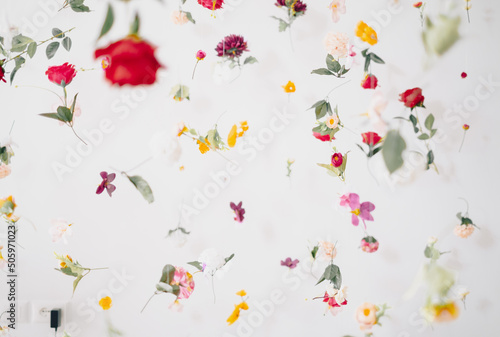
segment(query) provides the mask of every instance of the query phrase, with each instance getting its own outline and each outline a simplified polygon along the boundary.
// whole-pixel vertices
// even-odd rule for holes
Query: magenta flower
[[[196,57],[198,61],[201,60],[202,60],[206,57],[206,53],[204,51],[200,50],[196,53]]]
[[[221,42],[220,41],[215,49],[216,53],[217,51],[217,56],[222,57],[228,57],[232,59],[240,57],[245,51],[249,51],[247,47],[247,43],[242,36],[233,34],[226,36]]]
[[[299,262],[299,260],[297,259],[293,260],[289,257],[282,261],[281,262],[281,266],[284,266],[289,268],[290,269],[294,269],[297,265]]]
[[[242,202],[238,202],[240,203],[237,205],[232,202],[230,204],[231,210],[232,208],[235,213],[236,217],[235,216],[234,220],[241,223],[244,219],[245,209],[242,208]]]
[[[100,174],[103,180],[96,190],[96,194],[100,194],[106,189],[110,197],[111,197],[113,192],[115,191],[116,187],[116,186],[110,183],[114,181],[116,175],[115,173],[109,174],[104,171],[100,173]]]
[[[374,219],[370,213],[375,209],[375,205],[370,202],[366,202],[360,203],[359,199],[359,195],[355,193],[348,193],[348,194],[341,196],[340,206],[348,206],[351,208],[352,218],[352,224],[357,227],[359,223],[359,218],[361,218],[366,229],[365,219],[367,221],[373,221]]]

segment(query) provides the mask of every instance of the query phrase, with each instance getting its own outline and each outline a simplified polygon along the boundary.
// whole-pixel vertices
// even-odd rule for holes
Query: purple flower
[[[242,202],[238,202],[240,203],[237,205],[232,202],[230,204],[231,209],[235,212],[236,218],[235,216],[234,220],[241,223],[244,219],[245,209],[242,208]]]
[[[374,220],[370,213],[375,209],[375,205],[370,202],[364,202],[360,204],[359,195],[354,193],[351,193],[341,196],[340,206],[348,206],[351,208],[352,218],[352,224],[357,227],[359,223],[359,218],[361,218],[366,229],[365,220],[370,221]]]
[[[299,260],[297,259],[293,260],[289,257],[282,261],[281,262],[281,266],[285,266],[291,269],[294,269],[297,265],[299,262]]]
[[[307,8],[307,5],[300,0],[297,0],[296,2],[288,0],[277,0],[277,1],[274,6],[281,7],[286,7],[293,10],[292,11],[292,12],[294,16],[302,14],[304,14]]]
[[[247,43],[242,36],[233,34],[226,36],[221,42],[220,41],[215,49],[216,53],[217,51],[217,56],[221,57],[225,56],[231,58],[236,58],[241,56],[245,51],[249,51],[247,47]]]
[[[109,174],[107,172],[103,171],[100,174],[103,180],[96,190],[96,194],[100,194],[106,189],[110,197],[111,197],[113,192],[115,191],[116,187],[116,186],[110,183],[114,181],[116,175],[115,173]]]

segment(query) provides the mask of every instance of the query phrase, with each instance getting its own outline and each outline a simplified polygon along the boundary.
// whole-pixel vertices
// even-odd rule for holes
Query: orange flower
[[[99,304],[103,310],[109,310],[111,308],[112,304],[112,299],[108,296],[104,297],[99,301]]]
[[[68,265],[64,262],[61,262],[60,264],[61,268],[66,268],[67,266]],[[72,258],[68,255],[66,255],[66,259],[67,259],[72,262],[73,262]]]
[[[202,142],[199,140],[196,141],[199,146],[199,151],[203,154],[209,151],[210,149],[210,144],[207,138],[205,138],[204,142]]]
[[[358,36],[361,40],[370,44],[370,45],[374,45],[378,42],[377,33],[370,27],[365,23],[362,21],[360,21],[357,26],[356,29],[356,36]]]
[[[237,292],[236,295],[237,295],[242,297],[247,295],[246,291],[245,290],[241,290]]]
[[[238,132],[238,128],[236,124],[232,126],[232,127],[228,135],[228,146],[232,148],[233,147],[234,147],[236,143],[236,139],[243,136],[246,131],[247,131],[249,127],[248,126],[247,121],[242,121],[244,122],[240,122],[240,130],[242,130]]]
[[[292,93],[296,91],[296,88],[294,83],[290,81],[288,81],[288,83],[286,85],[282,86],[282,87],[286,93]]]
[[[2,179],[10,175],[11,174],[11,170],[10,166],[3,163],[1,163],[0,166],[0,179]]]
[[[436,305],[436,304],[427,309],[428,312],[432,321],[439,322],[447,322],[455,320],[459,315],[459,310],[457,305],[453,302],[448,302],[448,303]]]
[[[10,219],[16,222],[18,218],[13,215],[15,209],[17,205],[16,205],[12,196],[10,196],[5,199],[0,199],[0,209],[4,207],[5,206],[7,206],[5,210],[1,210],[1,214]],[[10,211],[11,212],[7,213],[6,212]]]

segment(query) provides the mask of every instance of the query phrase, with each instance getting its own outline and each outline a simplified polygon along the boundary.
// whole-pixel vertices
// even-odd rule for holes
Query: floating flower
[[[189,100],[190,99],[189,94],[189,87],[179,84],[171,88],[170,95],[172,96],[173,94],[173,99],[178,102],[180,102],[184,100],[185,99]]]
[[[360,247],[363,251],[368,253],[372,253],[377,251],[379,247],[379,243],[374,237],[370,236],[365,236],[361,241]]]
[[[297,259],[293,260],[289,257],[284,260],[281,261],[281,266],[284,266],[290,268],[288,269],[292,269],[296,268],[296,267],[299,262],[299,260]]]
[[[368,43],[371,45],[375,45],[378,41],[377,37],[377,33],[370,27],[365,23],[361,20],[357,25],[356,30],[355,32],[357,37],[358,37],[363,41]]]
[[[327,285],[327,289],[323,297],[323,302],[324,302],[328,303],[329,309],[337,307],[339,307],[347,305],[347,287],[345,287],[341,290],[335,289],[331,283]]]
[[[373,89],[377,88],[378,84],[378,80],[376,76],[371,74],[367,74],[361,83],[362,88],[367,89]]]
[[[96,190],[96,194],[100,194],[105,190],[106,190],[109,196],[112,197],[112,193],[116,190],[116,186],[112,184],[111,184],[114,180],[116,178],[116,174],[114,173],[108,174],[107,172],[103,171],[100,174],[103,180]]]
[[[337,58],[346,57],[348,53],[348,48],[349,38],[347,34],[343,33],[333,32],[329,32],[325,37],[323,41],[324,46],[327,52],[332,56]]]
[[[340,121],[338,116],[335,113],[334,115],[328,116],[325,123],[328,128],[333,129],[337,128]]]
[[[235,146],[237,138],[239,138],[243,136],[245,132],[249,129],[247,121],[242,121],[244,122],[240,122],[240,127],[238,130],[237,124],[233,125],[228,135],[228,146],[231,148]]]
[[[11,174],[11,168],[10,166],[3,163],[0,163],[0,179],[1,179],[5,178]]]
[[[67,237],[72,235],[72,231],[71,228],[72,224],[68,224],[68,222],[62,219],[56,219],[52,220],[52,225],[49,229],[49,234],[50,234],[52,238],[52,242],[58,242],[62,240],[64,244],[67,244]]]
[[[245,51],[249,51],[248,48],[247,43],[242,36],[233,34],[227,36],[219,43],[215,49],[217,56],[222,57],[227,57],[232,59],[235,58],[239,58]]]
[[[49,67],[45,73],[48,77],[49,81],[60,86],[65,87],[71,83],[76,74],[75,66],[67,63],[62,64],[64,65],[59,66],[55,66]]]
[[[337,23],[340,19],[340,14],[345,14],[346,12],[345,0],[333,0],[328,7],[331,10],[332,14],[332,18],[333,22]]]
[[[221,9],[223,4],[224,4],[224,0],[198,0],[198,3],[204,7],[213,11],[218,10],[216,9]]]
[[[377,307],[371,303],[365,302],[358,307],[356,311],[356,319],[360,325],[360,329],[363,331],[370,331],[375,324],[377,324]]]
[[[400,98],[399,101],[404,103],[405,106],[410,108],[412,109],[416,107],[424,107],[424,97],[422,94],[422,89],[418,88],[409,89],[405,91],[406,92],[400,94]]]
[[[155,56],[155,48],[145,41],[135,35],[131,35],[123,39],[110,44],[108,47],[96,50],[94,56],[96,58],[104,56],[109,58],[111,64],[105,70],[105,75],[108,81],[112,83],[121,86],[128,84],[133,86],[142,85],[150,85],[156,82],[156,73],[162,66],[157,60]]]
[[[5,69],[3,67],[3,61],[5,60],[0,60],[0,82],[2,82],[6,83],[5,74]]]
[[[209,151],[210,149],[210,142],[205,137],[204,142],[197,140],[196,141],[199,146],[199,151],[203,154]]]
[[[370,202],[366,202],[360,203],[359,199],[359,195],[355,193],[349,193],[341,196],[340,206],[347,206],[351,208],[352,218],[352,224],[357,227],[359,223],[359,218],[361,218],[366,229],[366,225],[365,221],[372,221],[374,220],[371,213],[375,208],[374,204]]]
[[[296,88],[294,83],[290,81],[287,81],[289,82],[285,85],[281,87],[284,89],[285,93],[292,93],[296,91]]]
[[[246,297],[246,292],[243,290],[236,292],[236,295],[241,296],[241,303],[235,305],[235,308],[232,313],[228,318],[226,321],[227,321],[228,325],[231,325],[235,323],[238,319],[240,315],[241,310],[246,310],[250,309],[244,298],[245,295]]]
[[[196,57],[197,61],[194,68],[192,76],[192,79],[194,79],[195,72],[197,67],[198,63],[206,57],[206,53],[204,51],[200,50],[198,50],[197,54],[196,52]]]
[[[179,137],[185,133],[189,131],[189,128],[182,122],[177,125],[177,136]]]
[[[188,299],[194,290],[195,285],[194,280],[191,274],[181,267],[176,267],[173,279],[170,285],[178,285],[180,290],[180,291],[177,297],[179,299]]]
[[[185,12],[176,10],[172,12],[171,17],[172,22],[177,25],[183,25],[190,21],[189,20]]]
[[[474,225],[457,225],[454,229],[454,234],[459,237],[462,238],[466,238],[473,234],[473,233],[475,229]]]
[[[335,244],[327,241],[319,241],[318,244],[318,250],[320,254],[324,260],[330,261],[335,258],[337,254],[337,250]]]
[[[461,144],[459,150],[460,153],[463,146],[465,140],[466,134],[470,127],[468,124],[463,124],[462,129],[463,127],[464,132]]]
[[[432,322],[449,322],[455,320],[459,315],[459,310],[457,305],[452,301],[440,304],[431,304],[424,308],[424,313],[427,318]]]
[[[104,297],[99,300],[99,306],[104,310],[109,310],[111,308],[112,304],[112,299],[108,296]]]
[[[331,160],[331,164],[335,167],[337,168],[341,166],[343,162],[343,157],[341,153],[334,153],[332,156]]]
[[[413,7],[417,8],[421,8],[423,4],[421,1],[419,2],[417,2],[413,4]]]
[[[462,72],[461,74],[461,78],[464,79],[468,76],[466,72]]]
[[[329,134],[322,135],[322,134],[317,132],[313,132],[313,136],[319,140],[324,141],[322,142],[334,140],[336,138],[334,137],[333,137]]]
[[[368,132],[361,134],[361,135],[364,143],[368,145],[373,146],[379,143],[381,140],[382,139],[377,133],[373,132]]]
[[[240,223],[243,222],[244,218],[245,210],[242,206],[242,202],[240,202],[236,205],[235,203],[231,202],[230,205],[231,209],[234,211],[236,216],[235,216],[234,220]]]
[[[296,16],[304,14],[307,8],[306,4],[299,0],[278,0],[275,4],[275,6],[280,8],[285,6],[288,10],[289,8],[290,13],[292,16]]]

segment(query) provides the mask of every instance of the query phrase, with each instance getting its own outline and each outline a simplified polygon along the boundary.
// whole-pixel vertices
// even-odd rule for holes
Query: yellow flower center
[[[358,209],[356,209],[350,212],[356,215],[357,216],[359,216],[360,212],[360,211],[359,207]]]
[[[369,310],[371,309],[364,309],[363,313],[365,316],[369,316],[371,311]]]

